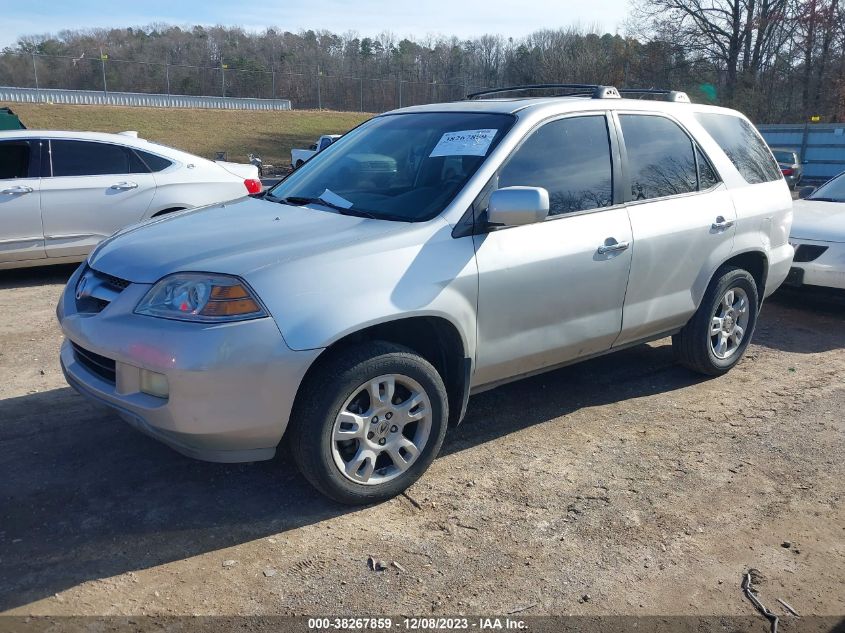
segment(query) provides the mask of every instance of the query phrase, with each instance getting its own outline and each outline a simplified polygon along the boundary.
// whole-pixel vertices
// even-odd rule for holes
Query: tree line
[[[444,35],[418,39],[400,38],[388,31],[372,37],[310,30],[295,33],[273,28],[255,33],[232,27],[181,27],[157,23],[139,28],[66,30],[54,35],[26,35],[0,53],[0,85],[36,87],[40,87],[291,99],[295,108],[317,107],[348,110],[380,111],[411,104],[460,99],[469,91],[505,85],[560,82],[609,84],[619,87],[669,87],[688,92],[695,101],[739,108],[757,122],[797,122],[818,115],[822,121],[845,121],[845,11],[838,0],[639,0],[628,17],[624,36],[576,27],[539,30],[519,39],[499,34],[467,39]]]

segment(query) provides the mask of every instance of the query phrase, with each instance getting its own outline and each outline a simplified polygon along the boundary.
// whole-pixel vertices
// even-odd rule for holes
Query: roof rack
[[[550,83],[546,84],[531,84],[488,89],[466,95],[466,100],[474,100],[496,94],[516,92],[530,90],[543,90],[564,89],[573,91],[561,96],[571,97],[569,96],[590,97],[596,99],[615,99],[630,95],[662,95],[665,101],[684,103],[691,103],[688,95],[684,92],[665,89],[647,88],[629,88],[617,89],[612,86],[592,84],[583,84]]]
[[[614,87],[594,84],[578,84],[556,83],[551,83],[547,84],[534,84],[513,86],[493,89],[489,89],[469,94],[465,97],[468,101],[494,94],[532,90],[568,89],[574,92],[561,96],[589,96],[596,99],[607,98],[620,98],[619,92]]]
[[[688,95],[684,92],[665,89],[647,88],[623,88],[618,91],[623,96],[639,94],[644,95],[656,95],[663,96],[665,101],[683,103],[690,103],[691,101]]]

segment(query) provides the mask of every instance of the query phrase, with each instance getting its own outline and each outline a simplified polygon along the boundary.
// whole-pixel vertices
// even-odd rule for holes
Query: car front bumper
[[[65,338],[59,357],[68,383],[82,395],[110,407],[134,427],[188,456],[209,461],[228,462],[254,461],[272,458],[286,427],[296,393],[306,371],[321,350],[290,351],[272,318],[220,324],[191,323],[136,315],[133,309],[152,286],[145,284],[130,284],[99,312],[79,311],[75,288],[85,264],[70,279],[56,310]],[[141,392],[140,377],[142,369],[166,375],[169,395],[163,398]]]
[[[845,243],[837,242],[828,242],[791,238],[790,240],[796,248],[796,255],[792,265],[787,285],[798,286],[807,285],[841,289],[845,289]]]

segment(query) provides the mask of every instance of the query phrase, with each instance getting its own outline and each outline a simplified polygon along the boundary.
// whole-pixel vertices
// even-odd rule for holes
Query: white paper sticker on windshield
[[[319,196],[321,200],[342,208],[347,209],[352,208],[353,203],[347,200],[341,196],[327,189]]]
[[[478,129],[450,132],[445,133],[431,152],[430,157],[457,156],[484,156],[496,134],[497,129]]]

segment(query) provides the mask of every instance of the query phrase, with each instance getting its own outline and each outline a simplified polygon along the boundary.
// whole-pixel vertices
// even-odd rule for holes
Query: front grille
[[[132,283],[128,281],[87,267],[78,280],[76,290],[77,311],[87,313],[98,313],[105,309],[113,299]]]
[[[801,244],[796,247],[793,262],[803,263],[812,262],[822,255],[828,248],[827,246],[819,246],[815,245]]]
[[[114,276],[102,273],[95,271],[95,274],[102,279],[105,283],[113,288],[118,291],[122,291],[129,286],[131,282]]]
[[[76,360],[90,371],[107,381],[113,384],[116,382],[116,365],[115,361],[85,349],[75,343],[71,342]]]

